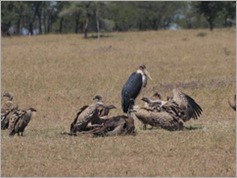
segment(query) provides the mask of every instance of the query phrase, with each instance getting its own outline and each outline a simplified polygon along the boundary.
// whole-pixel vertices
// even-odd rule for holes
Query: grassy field
[[[1,131],[1,176],[57,176],[78,176],[209,176],[236,176],[236,113],[228,106],[227,99],[235,94],[236,78],[236,29],[215,29],[214,31],[204,30],[156,31],[140,32],[114,33],[99,40],[95,39],[85,40],[82,35],[52,35],[24,37],[1,38],[1,55],[1,95],[6,91],[11,91],[14,95],[14,101],[23,109],[33,107],[38,110],[25,132],[25,137],[8,137],[8,131]],[[59,134],[62,132],[69,131],[69,127],[80,107],[92,103],[92,97],[98,94],[103,96],[105,103],[117,105],[117,109],[111,111],[111,116],[121,114],[120,93],[123,85],[129,76],[141,64],[145,64],[153,79],[142,92],[137,99],[137,104],[142,105],[141,97],[152,95],[154,91],[159,91],[164,98],[172,93],[172,87],[178,87],[184,92],[193,97],[203,109],[203,113],[199,119],[186,122],[185,125],[198,129],[170,132],[162,129],[142,130],[140,121],[136,121],[136,136],[118,136],[101,138],[92,138],[85,136],[72,137]]]

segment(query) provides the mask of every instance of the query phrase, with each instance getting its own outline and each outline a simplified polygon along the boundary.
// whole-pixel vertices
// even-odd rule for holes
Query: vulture
[[[102,105],[104,106],[98,109],[99,111],[99,117],[102,118],[107,118],[111,109],[115,109],[117,108],[113,105]],[[98,95],[97,95],[92,99],[95,100],[97,101],[95,102],[104,102],[102,100],[102,96]]]
[[[18,110],[14,112],[13,116],[10,120],[9,127],[9,136],[14,136],[17,132],[18,136],[23,136],[23,133],[25,129],[29,123],[32,117],[32,113],[37,111],[33,108],[30,108],[26,110]]]
[[[191,118],[196,119],[200,116],[202,112],[202,108],[197,104],[195,100],[188,95],[175,88],[174,90],[173,88],[173,96],[168,99],[167,101],[163,101],[159,99],[154,100],[143,96],[142,100],[147,103],[148,107],[138,108],[134,108],[134,114],[144,125],[143,129],[146,129],[146,125],[148,124],[152,126],[159,126],[165,129],[170,130],[179,130],[183,128],[183,123],[181,122],[185,122],[191,119]]]
[[[196,102],[195,100],[188,95],[180,91],[179,89],[175,88],[173,90],[173,96],[171,100],[173,100],[176,104],[177,102],[178,108],[182,110],[179,114],[183,121],[185,122],[191,119],[191,118],[196,119],[200,116],[203,110],[202,109]]]
[[[18,106],[14,104],[12,100],[13,100],[13,96],[12,93],[8,92],[7,92],[2,96],[8,98],[6,102],[4,103],[3,104],[1,108],[1,129],[3,130],[8,128],[9,122],[9,117],[11,116],[11,112],[13,112],[13,111],[18,109]]]
[[[101,102],[101,97],[99,100],[97,96],[92,99],[97,101],[96,102],[91,104],[90,106],[86,105],[82,107],[81,107],[76,116],[70,127],[70,133],[75,133],[78,131],[84,131],[88,129],[87,127],[89,123],[92,123],[101,124],[101,119],[99,119],[99,111],[101,110],[101,106],[103,109],[104,105],[102,101]]]
[[[103,120],[103,124],[97,126],[93,129],[89,131],[81,132],[84,134],[92,134],[95,136],[109,136],[120,135],[135,134],[135,128],[133,116],[132,118],[131,115],[130,115],[133,110],[132,108],[134,104],[134,100],[131,99],[129,102],[128,115],[129,116],[121,115],[116,116]]]
[[[104,105],[103,107],[99,112],[99,117],[102,118],[107,118],[111,109],[115,109],[117,108],[113,105]]]

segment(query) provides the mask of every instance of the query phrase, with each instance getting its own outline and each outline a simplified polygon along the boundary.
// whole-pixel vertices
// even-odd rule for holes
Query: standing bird
[[[7,92],[2,96],[8,98],[6,102],[2,105],[1,109],[1,113],[3,114],[8,112],[14,109],[15,107],[16,109],[16,107],[13,102],[12,99],[13,101],[13,95],[9,92]]]
[[[8,92],[6,92],[3,96],[3,97],[7,97],[9,99],[4,103],[3,104],[1,108],[1,129],[3,130],[8,128],[9,122],[9,118],[10,118],[12,114],[11,114],[13,111],[18,109],[18,106],[14,104],[12,100],[13,100],[13,96],[12,93]]]
[[[32,117],[32,113],[37,111],[35,110],[37,109],[31,108],[30,108],[26,110],[19,110],[15,112],[15,113],[17,117],[13,117],[12,124],[10,121],[9,128],[9,136],[14,136],[17,132],[18,136],[23,136],[23,133],[26,127],[29,123]]]
[[[128,112],[129,104],[129,100],[131,99],[135,100],[143,88],[145,88],[147,84],[147,76],[152,80],[151,76],[150,75],[146,69],[146,66],[144,65],[140,65],[137,71],[132,73],[124,85],[122,89],[121,95],[122,99],[121,100],[122,104],[123,112],[126,113]]]

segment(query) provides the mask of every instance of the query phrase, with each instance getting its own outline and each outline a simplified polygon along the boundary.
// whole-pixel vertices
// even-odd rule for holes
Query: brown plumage
[[[229,106],[236,111],[236,95],[234,95],[234,98],[229,98],[228,101]]]
[[[19,110],[15,111],[13,116],[10,121],[9,128],[9,136],[14,136],[17,132],[18,136],[23,136],[23,133],[25,129],[29,123],[32,117],[32,113],[37,111],[35,110],[37,109],[31,108],[30,108],[26,110]]]
[[[161,99],[161,94],[159,92],[155,92],[152,96],[151,99],[156,100],[156,99],[160,99],[161,101],[162,97]]]
[[[12,115],[9,113],[13,112],[13,111],[18,109],[18,106],[14,104],[12,100],[13,100],[13,96],[12,93],[8,92],[7,92],[2,96],[7,98],[7,101],[4,102],[1,108],[1,129],[3,130],[8,128],[10,115]]]
[[[146,125],[157,126],[170,130],[174,130],[182,128],[182,125],[181,120],[185,122],[186,121],[190,120],[192,118],[196,119],[200,116],[202,112],[202,108],[195,102],[195,100],[186,94],[177,89],[173,89],[173,97],[169,97],[168,101],[163,101],[159,99],[155,100],[150,99],[145,97],[141,99],[147,103],[148,107],[138,108],[140,107],[133,109],[135,112],[134,113],[140,121],[144,124],[143,128],[146,129]]]
[[[94,136],[106,136],[123,135],[134,134],[135,132],[135,127],[133,118],[131,116],[119,115],[120,116],[116,116],[103,120],[103,124],[94,128],[93,130],[81,132],[83,134],[91,134]]]
[[[91,119],[89,123],[87,123],[86,129],[82,129],[74,131],[74,133],[69,133],[69,135],[86,134],[91,134],[94,136],[106,136],[119,135],[134,134],[135,127],[133,118],[129,115],[129,116],[122,115],[116,116],[110,118],[104,119],[100,119],[102,118],[98,116],[100,115],[95,115],[93,119]],[[115,106],[109,106],[109,108],[113,108]],[[76,133],[76,131],[79,131],[79,133]],[[62,134],[66,134],[68,133],[64,133]],[[89,125],[92,124],[91,126]],[[89,129],[87,128],[90,127]]]
[[[97,110],[99,110],[99,117],[102,118],[107,118],[109,113],[111,109],[115,109],[117,108],[113,105],[103,105],[103,107],[101,107]],[[103,104],[102,98],[103,100],[103,97],[99,95],[95,95],[97,96],[94,96],[93,100],[95,100],[97,102],[102,102]]]
[[[150,98],[146,97],[144,97],[143,96],[142,101],[146,102],[144,104],[144,108],[149,109],[147,110],[157,111],[159,111],[157,112],[161,111],[162,104],[163,105],[167,102],[162,100],[161,99],[161,94],[159,92],[155,92]]]
[[[147,97],[143,97],[141,100],[145,102],[145,103],[144,107],[151,110],[156,111],[160,111],[161,106],[164,104],[164,101],[163,101],[159,99],[154,100]]]
[[[173,88],[173,96],[172,100],[176,102],[178,105],[181,110],[182,108],[182,115],[181,117],[184,122],[190,120],[191,118],[196,119],[200,116],[202,112],[202,108],[195,102],[195,100],[188,95],[175,88],[174,90]]]
[[[145,109],[144,108],[134,107],[133,117],[136,118],[144,124],[143,129],[146,129],[146,125],[150,125],[153,127],[160,127],[164,129],[172,131],[177,130],[181,130],[183,129],[183,125],[182,122],[180,122],[178,117],[174,115],[172,115],[165,111],[157,112],[152,112]]]
[[[2,96],[7,98],[7,101],[3,104],[1,108],[1,112],[2,114],[7,113],[15,108],[16,108],[16,106],[13,102],[12,99],[13,101],[13,95],[9,92],[7,92]]]
[[[102,118],[107,118],[111,109],[115,109],[117,108],[113,105],[104,105],[103,107],[99,112],[99,117]]]
[[[97,102],[101,101],[102,103],[102,96],[98,95],[97,95],[93,97],[93,101],[94,100]]]
[[[80,109],[70,127],[70,133],[72,134],[74,133],[88,130],[87,126],[88,126],[89,123],[97,123],[95,124],[101,123],[101,120],[99,118],[99,112],[104,105],[102,101],[102,97],[98,95],[97,94],[94,98],[93,96],[93,100],[97,101],[96,102],[91,104],[90,106],[86,105],[81,108]]]
[[[81,107],[79,111],[78,111],[74,120],[71,124],[70,127],[70,133],[75,133],[77,129],[76,124],[79,116],[88,106],[89,105],[84,105],[86,106]]]

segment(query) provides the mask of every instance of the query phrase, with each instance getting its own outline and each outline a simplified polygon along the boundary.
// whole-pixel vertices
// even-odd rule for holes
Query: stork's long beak
[[[148,71],[145,69],[144,71],[146,75],[150,78],[151,81],[152,79]]]

